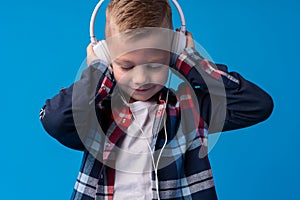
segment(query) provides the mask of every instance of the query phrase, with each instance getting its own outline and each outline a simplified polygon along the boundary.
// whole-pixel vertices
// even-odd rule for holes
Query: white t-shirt
[[[149,148],[154,148],[152,129],[156,111],[158,105],[154,102],[148,102],[136,101],[136,102],[129,104],[130,109],[133,114],[133,118],[132,122],[128,128],[126,135],[119,150],[117,155],[115,180],[114,189],[114,200],[151,200],[152,198],[152,152]]]

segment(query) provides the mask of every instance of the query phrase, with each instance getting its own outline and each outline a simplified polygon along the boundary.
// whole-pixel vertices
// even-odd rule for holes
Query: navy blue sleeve
[[[197,97],[201,116],[208,126],[209,133],[225,131],[237,129],[250,126],[265,120],[271,115],[273,108],[273,100],[266,92],[256,85],[242,77],[239,73],[233,72],[229,73],[226,65],[216,65],[206,60],[193,48],[185,49],[184,55],[179,56],[179,62],[177,62],[177,68],[187,79],[193,88]]]
[[[99,87],[103,80],[107,71],[106,69],[98,70],[99,65],[96,67],[91,66],[84,70],[80,79],[69,87],[64,89],[61,89],[59,93],[50,99],[47,99],[45,104],[42,108],[40,115],[40,119],[43,126],[47,133],[65,146],[77,150],[84,150],[85,148],[83,142],[89,130],[90,124],[95,111],[95,105],[96,91],[98,91]]]
[[[194,87],[197,86],[195,90],[197,97],[202,118],[209,126],[209,133],[232,130],[247,127],[256,124],[265,120],[271,115],[273,108],[273,101],[270,95],[253,83],[245,79],[239,74],[235,72],[228,73],[239,81],[239,84],[226,83],[224,80],[224,93],[221,89],[214,87],[208,88],[207,83],[200,82],[199,75],[192,69],[188,77]],[[228,69],[223,65],[216,65],[220,69]]]
[[[69,88],[63,89],[56,95],[52,99],[47,99],[45,104],[42,109],[43,111],[41,118],[42,125],[49,135],[51,136],[67,147],[78,150],[83,150],[84,148],[81,140],[77,132],[72,114],[72,97],[73,83]]]

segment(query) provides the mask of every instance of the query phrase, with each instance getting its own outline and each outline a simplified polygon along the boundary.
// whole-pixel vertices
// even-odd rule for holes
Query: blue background
[[[299,91],[298,87],[300,60],[299,62],[300,10],[299,1],[293,0],[243,0],[211,1],[180,0],[188,22],[188,28],[193,34],[196,41],[202,44],[215,61],[227,64],[231,71],[237,71],[266,90],[274,98],[275,106],[272,116],[266,121],[251,127],[222,134],[217,144],[210,155],[218,195],[221,200],[299,199],[298,195],[300,176],[299,148],[300,133],[297,127],[299,117]],[[80,165],[82,153],[65,148],[45,133],[39,121],[39,110],[46,100],[58,92],[60,88],[70,85],[75,79],[77,71],[85,57],[85,49],[89,41],[89,18],[97,1],[52,0],[48,1],[29,0],[25,1],[16,0],[14,1],[1,1],[0,8],[1,76],[0,80],[1,94],[0,102],[1,118],[1,138],[0,142],[1,160],[0,170],[1,176],[0,185],[1,199],[69,199]],[[99,37],[103,37],[103,8],[98,18],[97,28]]]

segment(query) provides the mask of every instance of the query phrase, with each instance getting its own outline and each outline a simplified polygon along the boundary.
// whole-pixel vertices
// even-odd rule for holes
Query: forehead
[[[110,37],[105,39],[112,59],[113,60],[120,57],[125,55],[129,56],[133,54],[137,54],[147,56],[149,55],[154,56],[158,56],[164,52],[170,52],[171,50],[174,33],[172,30],[163,28],[155,27],[148,27],[144,28],[127,31],[128,32],[117,33]]]
[[[158,49],[140,49],[138,50],[132,51],[119,56],[115,58],[115,61],[120,62],[128,62],[134,64],[156,63],[167,63],[168,62],[170,57],[170,53],[166,51]]]

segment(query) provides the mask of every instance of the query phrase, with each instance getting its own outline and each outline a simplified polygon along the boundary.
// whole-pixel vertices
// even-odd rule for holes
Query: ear
[[[109,28],[110,22],[109,16],[108,9],[106,9],[106,16],[105,31],[105,37],[107,38],[111,35],[110,26]]]

